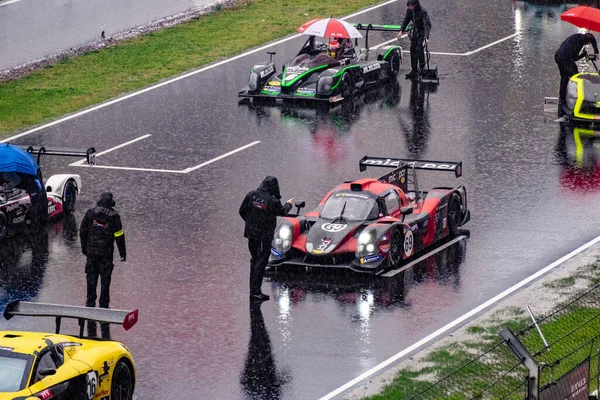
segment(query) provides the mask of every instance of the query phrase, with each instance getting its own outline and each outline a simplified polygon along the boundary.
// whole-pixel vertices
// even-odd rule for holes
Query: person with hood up
[[[87,257],[85,269],[87,285],[87,292],[86,307],[95,307],[97,295],[96,291],[98,279],[100,276],[101,290],[99,304],[99,308],[109,308],[110,297],[109,292],[112,272],[114,267],[113,263],[114,243],[116,241],[122,263],[126,261],[126,253],[125,238],[121,221],[119,214],[114,209],[115,203],[112,193],[104,192],[98,197],[96,206],[89,209],[83,218],[80,227],[80,240],[83,254]]]
[[[405,18],[401,25],[400,32],[397,36],[398,41],[402,36],[407,26],[412,22],[412,32],[409,34],[411,41],[410,53],[411,57],[411,72],[405,75],[406,79],[417,79],[421,70],[425,64],[425,57],[424,48],[429,42],[429,37],[431,25],[428,13],[420,4],[419,0],[407,0],[407,10]]]
[[[579,72],[575,62],[589,54],[585,51],[581,51],[584,46],[591,44],[596,54],[589,56],[592,59],[598,59],[598,49],[595,37],[590,33],[577,33],[568,37],[561,45],[555,53],[555,61],[558,66],[561,79],[560,84],[558,104],[558,116],[559,118],[565,115],[563,107],[566,97],[567,86],[571,77]]]
[[[282,206],[279,186],[277,178],[272,176],[267,176],[256,190],[250,191],[245,197],[239,209],[239,213],[245,224],[244,237],[248,238],[248,247],[251,254],[250,287],[250,300],[261,301],[269,300],[269,296],[261,292],[262,281],[269,256],[276,226],[276,217],[286,215],[291,209],[294,201],[292,197]]]

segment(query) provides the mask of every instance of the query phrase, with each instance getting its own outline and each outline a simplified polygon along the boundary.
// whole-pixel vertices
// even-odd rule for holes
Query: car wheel
[[[448,203],[448,211],[447,215],[448,223],[449,230],[451,235],[457,235],[458,233],[459,223],[461,208],[460,196],[456,193],[453,193]]]
[[[120,400],[131,400],[133,396],[133,373],[129,365],[123,361],[119,361],[115,367],[112,378],[110,398]]]
[[[400,56],[396,53],[398,52],[394,52],[390,60],[390,65],[392,74],[394,77],[398,75],[400,68],[400,62],[401,64]]]
[[[0,212],[0,240],[7,236],[8,229],[7,224],[7,220],[5,214]]]
[[[346,99],[351,98],[353,93],[352,86],[352,79],[349,73],[348,72],[344,72],[341,79],[340,88],[340,92],[343,98]]]
[[[404,245],[403,236],[399,228],[393,228],[390,239],[390,250],[389,248],[390,265],[392,268],[396,268],[399,265],[403,258],[402,256],[404,251]]]
[[[65,214],[69,214],[73,211],[75,207],[78,189],[75,181],[70,178],[65,185],[63,191],[62,199],[63,205],[63,211]]]

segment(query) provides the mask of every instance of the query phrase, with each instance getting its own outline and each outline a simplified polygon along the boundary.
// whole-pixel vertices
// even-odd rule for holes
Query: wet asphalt
[[[76,231],[83,214],[101,191],[112,190],[124,222],[129,261],[116,264],[111,289],[111,308],[140,309],[140,323],[129,332],[113,326],[112,337],[127,344],[137,361],[137,394],[149,399],[315,399],[325,395],[598,235],[600,174],[594,132],[560,125],[542,110],[544,97],[558,94],[559,75],[552,57],[557,46],[576,29],[558,19],[564,8],[485,0],[478,2],[423,2],[432,17],[431,61],[438,65],[441,81],[437,88],[414,85],[402,78],[409,65],[406,53],[398,82],[347,105],[328,111],[238,104],[237,92],[245,83],[250,66],[268,57],[264,50],[18,139],[14,142],[106,150],[148,134],[147,138],[98,157],[99,166],[177,170],[190,168],[251,143],[261,142],[187,174],[133,170],[71,167],[65,159],[46,159],[42,163],[46,176],[57,173],[80,173],[84,184],[74,217],[54,224],[47,235],[32,241],[14,240],[2,244],[1,302],[17,299],[83,305],[85,300],[84,262]],[[463,184],[468,188],[471,236],[393,278],[372,279],[348,274],[339,276],[271,275],[263,283],[263,290],[272,300],[252,309],[248,301],[249,254],[237,208],[245,194],[269,174],[279,177],[283,198],[305,199],[308,210],[316,206],[323,195],[342,180],[386,173],[378,170],[360,173],[357,161],[365,155],[463,161],[463,178],[444,173],[420,174],[420,187]],[[405,12],[401,1],[353,18],[352,22],[397,23]],[[53,330],[53,320],[18,318],[0,324],[1,329]],[[275,46],[277,65],[293,56],[303,39],[295,39]],[[392,34],[371,35],[371,45],[393,38]],[[515,36],[475,53],[473,51],[518,32]],[[77,332],[76,323],[63,323],[65,331]]]

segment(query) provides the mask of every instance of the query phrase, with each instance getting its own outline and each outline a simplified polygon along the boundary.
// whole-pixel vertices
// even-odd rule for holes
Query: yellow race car
[[[7,305],[3,315],[7,320],[17,315],[56,317],[56,334],[46,333],[11,331],[0,331],[0,400],[45,400],[49,399],[70,400],[132,400],[135,386],[135,368],[131,353],[126,346],[117,341],[88,338],[83,338],[83,330],[85,320],[108,324],[122,324],[127,331],[137,322],[138,310],[129,311],[57,305],[51,304],[16,301]],[[80,333],[79,337],[59,334],[61,318],[79,319]]]

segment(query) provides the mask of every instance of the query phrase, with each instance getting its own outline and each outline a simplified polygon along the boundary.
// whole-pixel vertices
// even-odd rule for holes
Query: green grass
[[[412,370],[401,370],[392,383],[379,394],[368,398],[370,400],[395,400],[409,398],[419,393],[444,377],[451,375],[451,378],[419,396],[423,399],[449,399],[498,398],[521,399],[519,390],[507,396],[507,391],[511,388],[517,388],[524,380],[526,369],[522,367],[516,357],[505,344],[500,344],[485,357],[477,358],[481,353],[500,342],[499,332],[507,325],[515,333],[532,324],[525,310],[512,307],[499,311],[488,320],[489,324],[473,326],[466,330],[471,336],[462,341],[450,344],[433,351],[419,361],[419,368]],[[600,309],[576,305],[572,305],[545,323],[541,324],[541,329],[551,348],[542,351],[544,346],[541,338],[535,329],[530,329],[520,340],[541,365],[546,365],[540,376],[541,386],[553,381],[570,370],[591,354],[591,374],[592,378],[598,375],[598,360],[597,356],[600,346],[600,338],[594,338],[600,334]],[[597,388],[597,379],[593,378],[590,384],[591,391]],[[498,377],[498,385],[489,388],[489,383]],[[511,320],[500,322],[500,315],[509,316]],[[564,280],[555,281],[556,287],[563,287]],[[593,297],[599,293],[594,293],[589,299],[599,301]],[[509,373],[514,366],[518,367]]]
[[[246,49],[254,47],[295,32],[298,26],[313,18],[345,15],[380,2],[375,0],[250,0],[240,4],[234,9],[221,9],[216,12],[182,24],[150,33],[101,50],[91,51],[80,56],[66,59],[56,64],[34,72],[20,79],[0,83],[0,137],[5,137],[17,131],[55,119],[60,116],[74,112],[115,97],[150,85],[165,79],[239,53]],[[244,77],[240,77],[240,86],[243,86]]]

